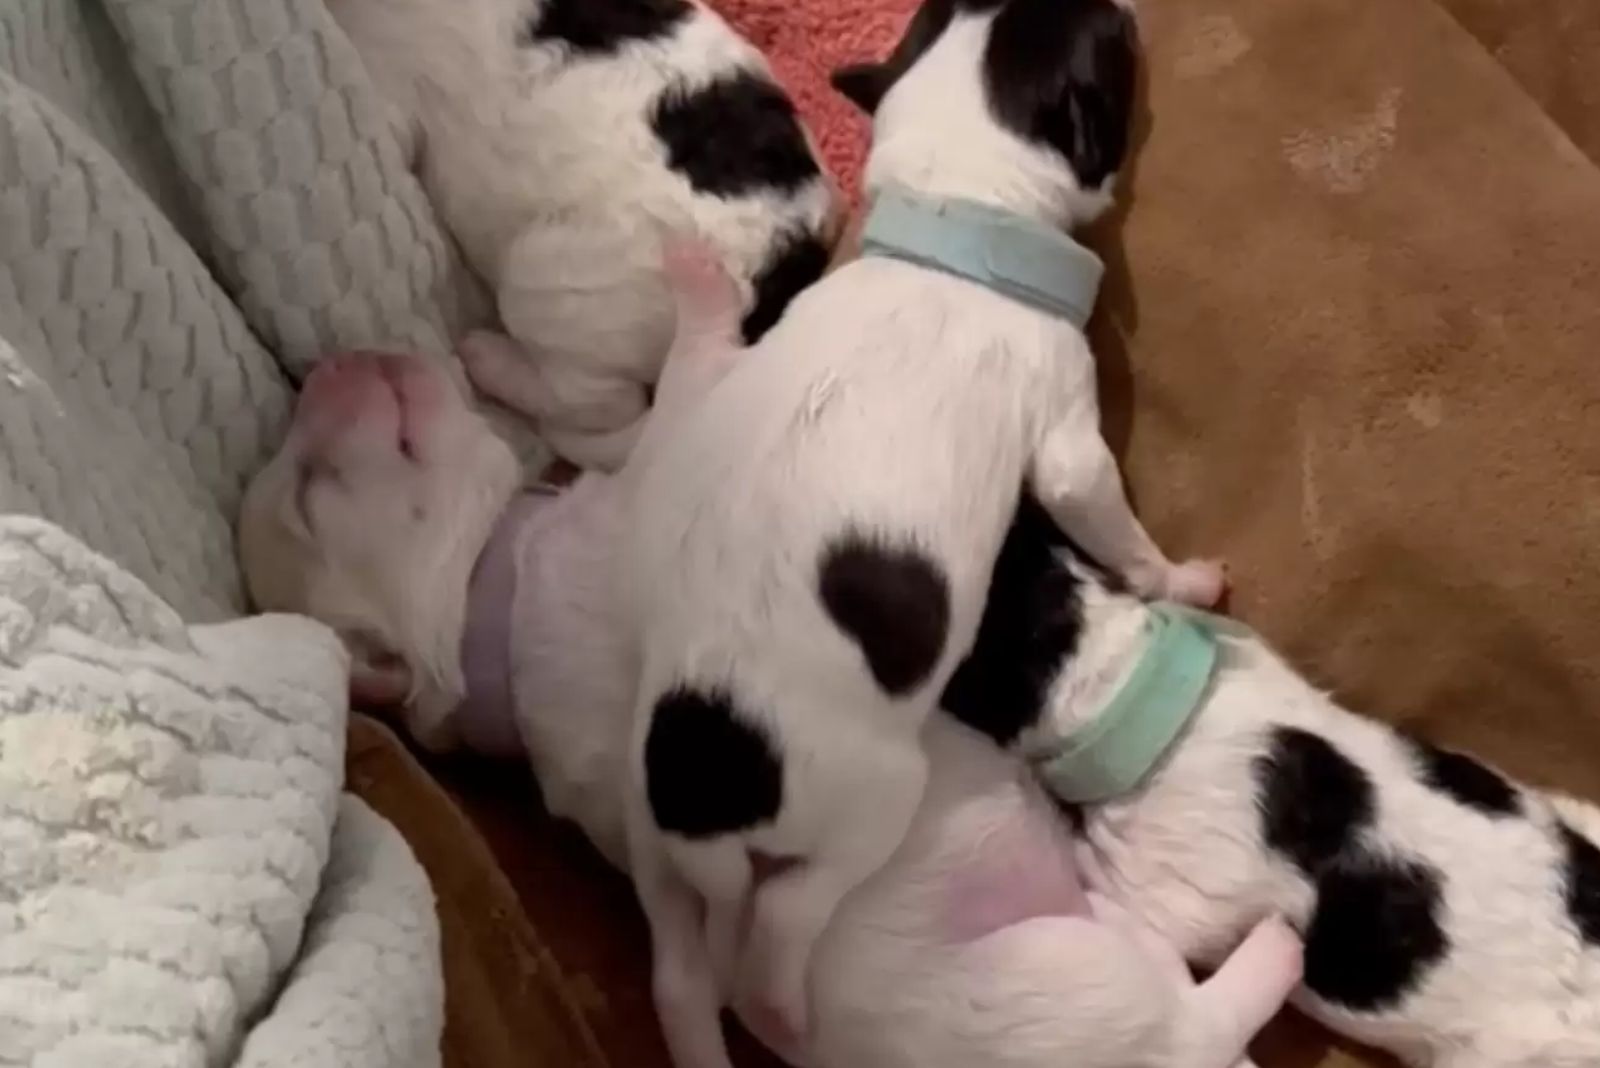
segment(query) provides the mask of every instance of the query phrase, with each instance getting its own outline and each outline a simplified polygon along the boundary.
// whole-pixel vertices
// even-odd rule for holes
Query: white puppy
[[[434,366],[401,357],[354,354],[330,358],[308,379],[288,441],[249,490],[240,530],[250,590],[262,606],[317,614],[351,639],[356,697],[398,708],[437,745],[449,736],[497,754],[526,747],[550,810],[575,820],[609,860],[626,865],[625,788],[635,687],[629,625],[613,588],[628,510],[620,481],[592,473],[558,496],[516,492],[510,454]],[[810,1047],[782,1050],[793,1062],[824,1068],[1137,1068],[1224,1068],[1237,1062],[1249,1037],[1277,1008],[1299,975],[1299,943],[1282,923],[1264,923],[1208,982],[1196,988],[1176,954],[1115,906],[1086,896],[1074,864],[1071,838],[1060,816],[1011,759],[979,734],[942,719],[928,729],[930,783],[908,836],[890,863],[844,902],[818,945],[812,983],[818,1018]],[[707,383],[692,366],[673,381],[681,400]]]
[[[714,1020],[689,1021],[689,991],[734,968],[776,1029],[803,1036],[808,1022],[804,984],[811,947],[840,899],[883,863],[905,836],[927,772],[917,734],[977,629],[991,566],[1025,484],[1070,531],[1144,593],[1209,604],[1222,593],[1222,572],[1214,564],[1171,564],[1132,515],[1112,456],[1100,436],[1093,359],[1080,325],[1092,293],[1056,291],[1100,266],[1061,233],[1098,215],[1126,150],[1137,59],[1136,32],[1128,10],[1111,0],[927,0],[889,64],[844,75],[840,82],[877,113],[866,184],[875,201],[866,234],[881,247],[802,292],[777,327],[732,367],[689,419],[642,454],[628,566],[641,633],[633,871],[657,947],[659,1006],[684,1066],[713,1063]],[[739,349],[730,331],[701,330],[698,362],[727,365]],[[755,895],[748,938],[737,937],[755,871],[771,860],[783,866]],[[706,903],[711,955],[697,954],[700,899]]]
[[[775,322],[792,296],[822,273],[835,230],[837,201],[793,108],[756,49],[695,0],[329,0],[329,9],[360,53],[379,90],[393,106],[427,193],[471,265],[496,293],[500,317],[520,346],[478,337],[485,377],[531,360],[537,374],[516,376],[518,399],[556,451],[579,464],[614,467],[630,449],[672,335],[671,305],[657,274],[660,229],[698,232],[715,247],[739,284],[745,336],[754,339]]]
[[[1147,922],[1194,964],[1215,963],[1265,913],[1285,914],[1306,937],[1306,976],[1295,1003],[1335,1030],[1424,1068],[1588,1068],[1600,1065],[1600,812],[1590,805],[1517,785],[1482,763],[1352,714],[1290,669],[1260,638],[1233,624],[1218,623],[1219,657],[1188,723],[1133,790],[1082,809],[1081,826],[1092,885]],[[1001,744],[1046,757],[1099,718],[1112,688],[1128,677],[1152,640],[1152,607],[1122,592],[1066,542],[1037,506],[1026,502],[1001,554],[979,638],[946,694],[945,707]]]

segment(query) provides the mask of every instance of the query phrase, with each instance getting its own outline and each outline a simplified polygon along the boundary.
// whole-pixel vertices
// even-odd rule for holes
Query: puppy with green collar
[[[806,979],[813,945],[841,900],[886,860],[905,836],[928,775],[918,733],[976,633],[990,571],[1022,492],[1032,493],[1055,520],[1142,594],[1209,606],[1224,590],[1219,565],[1170,562],[1131,513],[1114,460],[1100,435],[1093,357],[1083,331],[1102,274],[1099,260],[1067,234],[1102,213],[1126,151],[1138,47],[1131,13],[1114,0],[928,0],[889,62],[840,76],[841,86],[876,116],[862,254],[801,294],[769,334],[746,350],[725,317],[679,316],[685,366],[726,370],[680,417],[657,418],[635,471],[626,576],[640,659],[630,860],[655,938],[658,1004],[682,1068],[717,1064],[713,1011],[686,992],[727,984],[751,992],[774,1029],[803,1042],[810,1024]]]

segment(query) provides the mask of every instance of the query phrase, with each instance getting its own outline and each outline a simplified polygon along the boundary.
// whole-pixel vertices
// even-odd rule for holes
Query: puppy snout
[[[372,414],[376,406],[393,406],[395,395],[390,381],[397,371],[395,362],[404,358],[370,352],[343,352],[330,355],[321,360],[304,381],[295,416],[296,425],[302,439],[311,449],[328,444]]]

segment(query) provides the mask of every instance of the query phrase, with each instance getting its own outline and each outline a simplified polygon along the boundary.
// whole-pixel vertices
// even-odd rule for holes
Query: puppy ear
[[[380,647],[375,643],[362,637],[346,638],[352,659],[350,686],[350,698],[353,706],[373,710],[388,710],[402,707],[412,695],[413,677],[409,664],[401,657]]]
[[[832,86],[864,112],[869,115],[874,113],[894,81],[893,73],[883,64],[864,62],[835,69],[830,78]]]
[[[1069,160],[1082,187],[1098,190],[1124,163],[1130,139],[1139,59],[1137,28],[1132,13],[1116,0],[1010,0],[995,18],[984,60],[985,77],[994,112],[1004,125],[1026,139],[1053,147]]]

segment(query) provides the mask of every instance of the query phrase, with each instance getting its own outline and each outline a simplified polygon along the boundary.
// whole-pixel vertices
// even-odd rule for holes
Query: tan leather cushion
[[[528,918],[510,881],[474,825],[387,727],[363,715],[352,715],[348,739],[346,786],[399,828],[428,873],[438,902],[447,993],[443,1051],[446,1068],[600,1068],[611,1063],[575,1000],[572,980],[548,948],[546,937]]]

